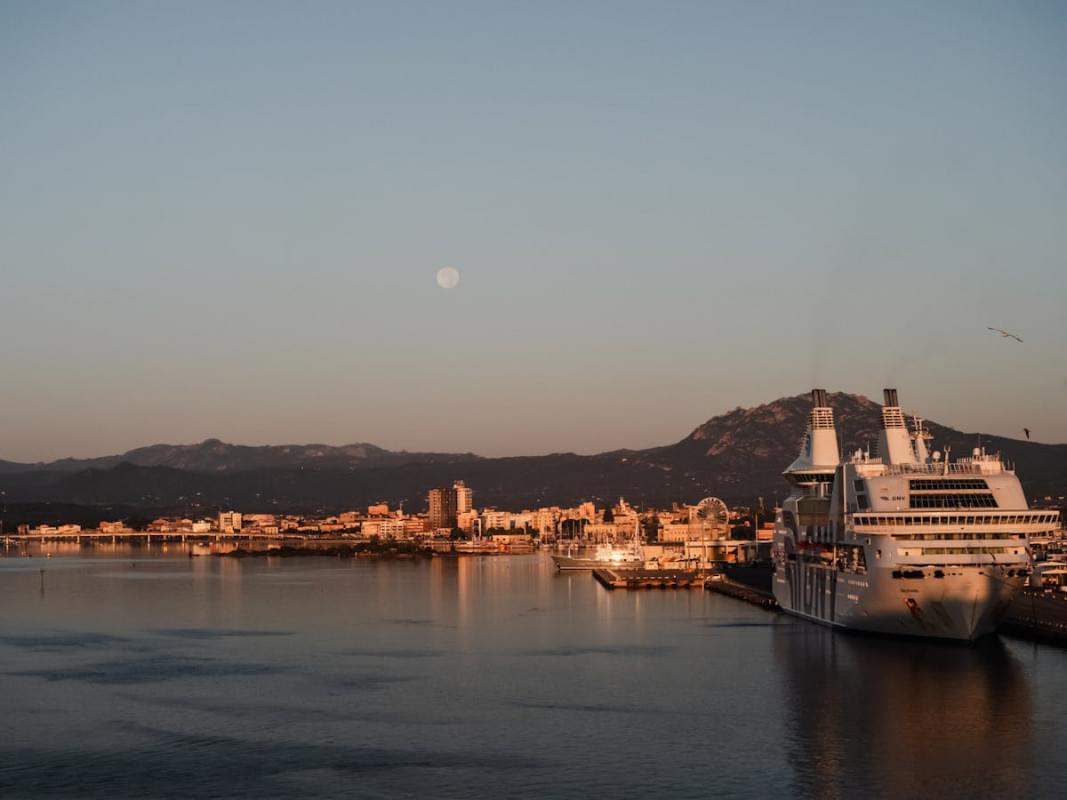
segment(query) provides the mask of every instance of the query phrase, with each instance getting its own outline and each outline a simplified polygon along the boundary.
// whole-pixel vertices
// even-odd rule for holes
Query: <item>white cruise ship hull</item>
[[[774,580],[774,596],[783,611],[833,627],[882,634],[973,641],[997,630],[1013,598],[1026,579],[1012,570],[993,565],[952,566],[937,570],[944,577],[934,577],[933,569],[918,570],[924,577],[892,577],[902,568],[872,568],[864,575],[838,572],[834,568],[793,562],[779,565]]]

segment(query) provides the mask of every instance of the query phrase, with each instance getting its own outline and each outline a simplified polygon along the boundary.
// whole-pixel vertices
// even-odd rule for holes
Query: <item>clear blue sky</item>
[[[856,3],[570,2],[1,2],[0,10],[0,458],[30,460],[109,453],[152,442],[191,442],[212,436],[244,443],[369,441],[394,449],[470,450],[492,455],[647,446],[672,442],[715,413],[820,386],[878,396],[883,385],[898,385],[904,405],[955,427],[1019,436],[1024,425],[1043,441],[1067,441],[1067,9],[1063,2]],[[433,276],[445,264],[462,272],[459,288],[440,290]],[[1026,344],[999,339],[986,325],[1017,331]]]

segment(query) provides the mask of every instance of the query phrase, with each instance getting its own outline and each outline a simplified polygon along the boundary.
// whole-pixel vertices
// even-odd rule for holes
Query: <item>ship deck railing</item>
[[[883,464],[885,470],[884,475],[910,475],[914,474],[933,475],[977,475],[988,474],[996,470],[990,468],[997,467],[1005,471],[1011,471],[1010,463],[1003,461],[987,461],[985,462],[937,462],[906,464]],[[860,463],[878,463],[873,461]]]

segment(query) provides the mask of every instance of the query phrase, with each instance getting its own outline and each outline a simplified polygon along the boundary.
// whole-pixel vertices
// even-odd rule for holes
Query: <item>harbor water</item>
[[[72,550],[51,559],[13,554],[0,559],[0,795],[18,797],[417,797],[995,796],[1058,797],[1067,767],[1063,716],[1067,685],[1067,650],[1000,637],[967,646],[873,638],[839,633],[702,590],[608,591],[587,573],[557,574],[545,555],[395,560],[337,558],[189,557],[183,548],[118,547]]]

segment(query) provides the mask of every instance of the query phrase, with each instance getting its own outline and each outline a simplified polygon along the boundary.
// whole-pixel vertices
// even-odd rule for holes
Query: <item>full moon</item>
[[[439,286],[444,289],[453,289],[458,285],[460,278],[460,274],[455,268],[449,267],[444,267],[437,272],[436,279]]]

